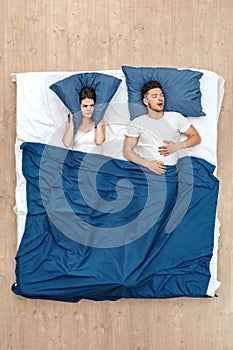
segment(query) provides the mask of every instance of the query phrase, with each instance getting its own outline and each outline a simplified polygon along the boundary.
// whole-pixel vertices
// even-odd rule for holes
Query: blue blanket
[[[116,300],[120,298],[160,298],[184,296],[197,297],[206,297],[210,274],[209,266],[213,250],[215,217],[218,192],[218,180],[213,176],[214,166],[202,159],[194,157],[185,157],[180,159],[176,166],[168,166],[166,175],[157,175],[146,169],[124,160],[113,159],[102,155],[94,155],[36,143],[24,143],[21,147],[23,151],[23,173],[27,182],[27,202],[28,210],[24,234],[16,256],[16,283],[11,287],[14,293],[25,297],[75,302],[83,298],[95,300]]]

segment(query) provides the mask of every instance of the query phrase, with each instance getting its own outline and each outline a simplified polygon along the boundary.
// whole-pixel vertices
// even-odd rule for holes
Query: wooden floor
[[[137,350],[168,350],[172,349],[193,350],[233,350],[233,344],[233,185],[233,119],[232,115],[233,107],[233,23],[232,18],[233,0],[66,0],[0,0],[1,21],[0,26],[0,154],[1,161],[0,174],[0,230],[1,234],[0,255],[0,296],[1,300],[0,323],[0,350],[61,350],[87,349],[114,350],[122,349]],[[15,143],[16,86],[11,81],[10,72],[120,69],[122,64],[144,66],[192,67],[212,70],[225,78],[225,94],[219,122],[218,157],[218,176],[220,180],[220,195],[218,212],[221,222],[221,235],[219,243],[219,253],[218,276],[222,284],[218,292],[219,297],[212,299],[194,299],[184,298],[168,300],[123,300],[115,302],[102,302],[82,301],[77,304],[70,304],[47,301],[28,300],[14,295],[10,290],[15,278],[14,274],[16,247],[16,218],[13,212],[15,189],[14,141]]]

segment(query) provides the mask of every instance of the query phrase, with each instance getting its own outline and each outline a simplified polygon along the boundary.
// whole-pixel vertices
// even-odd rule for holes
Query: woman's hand
[[[105,128],[105,124],[104,120],[101,120],[100,122],[95,129],[95,141],[96,145],[100,145],[104,142],[106,138],[105,133],[106,132]]]
[[[69,120],[66,122],[73,123],[73,115],[68,109],[68,114]]]
[[[69,111],[68,110],[69,116],[69,120],[66,121],[65,127],[65,131],[63,136],[62,141],[65,147],[69,148],[73,142],[74,132],[73,116],[72,113]]]
[[[104,120],[102,119],[97,126],[97,127],[102,126],[106,125],[105,124]]]

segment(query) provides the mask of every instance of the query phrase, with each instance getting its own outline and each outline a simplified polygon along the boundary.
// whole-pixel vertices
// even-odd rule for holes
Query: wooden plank
[[[46,5],[44,0],[36,1],[27,2],[27,6],[25,8],[24,18],[25,38],[24,42],[25,42],[24,48],[25,52],[24,58],[25,62],[25,66],[27,71],[46,71],[46,30],[47,26],[45,13],[45,9]]]
[[[3,0],[0,4],[0,10],[3,15],[0,24],[0,85],[0,156],[1,160],[0,175],[0,210],[1,214],[0,227],[1,236],[0,255],[0,293],[2,303],[0,321],[0,349],[72,350],[81,349],[135,349],[139,350],[202,349],[231,349],[233,345],[233,335],[231,330],[233,307],[233,284],[232,273],[233,265],[232,216],[233,208],[232,185],[233,162],[232,151],[233,146],[232,95],[233,86],[232,71],[233,52],[232,41],[233,34],[232,15],[233,2],[229,0],[92,0],[88,1]],[[204,68],[215,71],[226,78],[226,90],[219,125],[218,154],[219,161],[218,174],[221,181],[219,207],[219,215],[221,222],[221,235],[219,245],[219,278],[223,283],[218,293],[220,297],[214,299],[132,300],[122,300],[115,302],[104,302],[82,301],[77,304],[72,304],[24,299],[13,295],[9,289],[14,281],[14,257],[16,249],[16,220],[12,209],[14,205],[15,178],[14,171],[15,109],[16,88],[10,77],[11,72],[33,71],[90,70],[119,69],[122,64],[141,66],[171,66]]]
[[[60,1],[52,0],[46,3],[45,12],[44,14],[46,19],[45,32],[45,58],[46,70],[51,71],[63,71],[68,69],[67,66],[67,13],[66,2]]]

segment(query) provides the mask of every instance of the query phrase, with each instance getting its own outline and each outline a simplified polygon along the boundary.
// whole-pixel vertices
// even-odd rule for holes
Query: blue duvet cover
[[[23,173],[27,182],[27,202],[28,210],[24,234],[16,258],[16,282],[12,287],[13,293],[27,297],[47,299],[71,302],[76,302],[83,298],[95,300],[116,300],[120,298],[162,298],[183,296],[198,297],[206,296],[210,275],[209,266],[213,250],[215,217],[218,192],[218,180],[213,176],[214,166],[202,159],[193,157],[180,158],[176,166],[168,166],[166,175],[157,175],[144,168],[123,160],[114,159],[101,155],[84,153],[36,143],[24,143],[21,147],[23,151]]]

